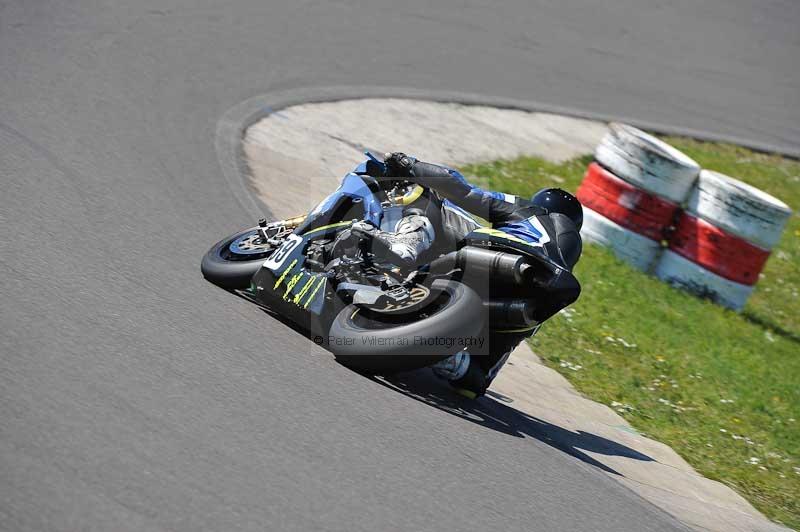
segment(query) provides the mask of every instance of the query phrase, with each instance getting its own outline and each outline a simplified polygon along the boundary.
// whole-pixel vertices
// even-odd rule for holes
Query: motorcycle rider
[[[401,180],[408,179],[423,186],[411,185],[385,212],[380,229],[366,222],[355,222],[351,228],[352,233],[369,239],[401,260],[411,263],[455,249],[456,243],[472,231],[481,227],[471,214],[487,220],[496,229],[539,247],[546,256],[570,272],[579,259],[582,247],[579,231],[583,220],[582,207],[573,195],[560,189],[550,188],[540,190],[530,200],[499,192],[487,191],[469,183],[458,171],[448,167],[420,161],[401,152],[385,154],[384,174]],[[516,346],[537,331],[537,327],[512,334],[492,334],[489,340],[489,353],[484,356],[475,356],[464,350],[434,365],[433,370],[436,375],[448,381],[462,394],[472,398],[483,395]],[[434,208],[422,186],[444,197],[442,209]],[[375,169],[368,161],[356,168],[355,173],[374,175]],[[441,228],[443,234],[437,236],[435,228]]]

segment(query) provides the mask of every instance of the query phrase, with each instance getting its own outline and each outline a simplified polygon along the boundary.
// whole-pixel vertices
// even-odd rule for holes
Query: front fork
[[[258,230],[263,241],[268,242],[273,239],[280,239],[286,236],[286,234],[290,233],[306,219],[306,214],[291,218],[267,223],[269,222],[264,218],[259,219],[258,224]]]

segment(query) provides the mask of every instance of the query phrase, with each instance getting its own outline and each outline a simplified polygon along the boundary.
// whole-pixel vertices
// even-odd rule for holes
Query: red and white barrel
[[[595,152],[595,159],[603,166],[622,179],[656,195],[677,204],[682,204],[686,199],[700,171],[699,165],[689,157],[668,144],[640,130],[624,124],[611,123],[607,134],[602,139]]]
[[[779,240],[791,214],[791,209],[782,201],[752,186],[718,172],[703,170],[689,197],[686,210],[690,213],[704,219],[725,230],[766,250],[772,249]]]
[[[583,206],[604,216],[617,224],[638,234],[659,242],[665,237],[665,228],[672,224],[679,205],[635,186],[617,177],[594,161],[589,165],[583,181],[578,190],[577,195]]]
[[[616,223],[590,208],[583,208],[584,219],[581,234],[584,241],[592,242],[612,250],[617,257],[638,269],[645,271],[649,270],[660,250],[660,243],[628,229]]]
[[[703,170],[689,197],[686,210],[681,215],[666,251],[657,265],[655,272],[660,279],[707,297],[724,306],[737,310],[742,308],[750,295],[769,256],[772,248],[778,241],[792,212],[787,205],[766,193],[742,182],[716,172]]]
[[[652,267],[661,249],[661,242],[664,238],[699,171],[699,166],[687,156],[651,135],[627,125],[612,123],[595,152],[596,161],[588,167],[584,180],[576,193],[584,208],[584,225],[581,233],[585,240],[608,247],[619,257],[637,268],[647,271]]]

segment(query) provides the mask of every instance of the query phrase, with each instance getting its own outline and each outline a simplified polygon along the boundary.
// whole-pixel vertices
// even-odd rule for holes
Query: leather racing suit
[[[409,157],[408,176],[428,190],[417,188],[417,196],[385,210],[380,228],[375,228],[365,222],[354,224],[353,231],[367,233],[403,260],[411,262],[426,262],[440,254],[455,250],[459,241],[472,231],[483,226],[472,216],[477,216],[491,223],[493,228],[538,246],[546,256],[571,272],[581,255],[582,245],[578,230],[568,217],[558,213],[552,213],[524,198],[504,193],[484,190],[470,183],[457,170],[444,166],[423,162]],[[451,382],[456,388],[470,396],[481,396],[504,364],[515,347],[538,330],[538,326],[532,329],[515,334],[490,334],[488,355],[472,356],[465,352],[455,355],[436,365],[434,371]],[[434,207],[437,203],[430,201],[431,190],[443,198],[442,207]],[[366,173],[367,164],[362,163],[353,173]]]

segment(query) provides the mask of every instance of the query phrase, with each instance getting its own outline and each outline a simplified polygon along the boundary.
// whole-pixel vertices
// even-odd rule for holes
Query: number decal
[[[278,270],[291,253],[303,240],[300,236],[292,234],[291,233],[281,245],[269,258],[262,266],[272,270]]]

